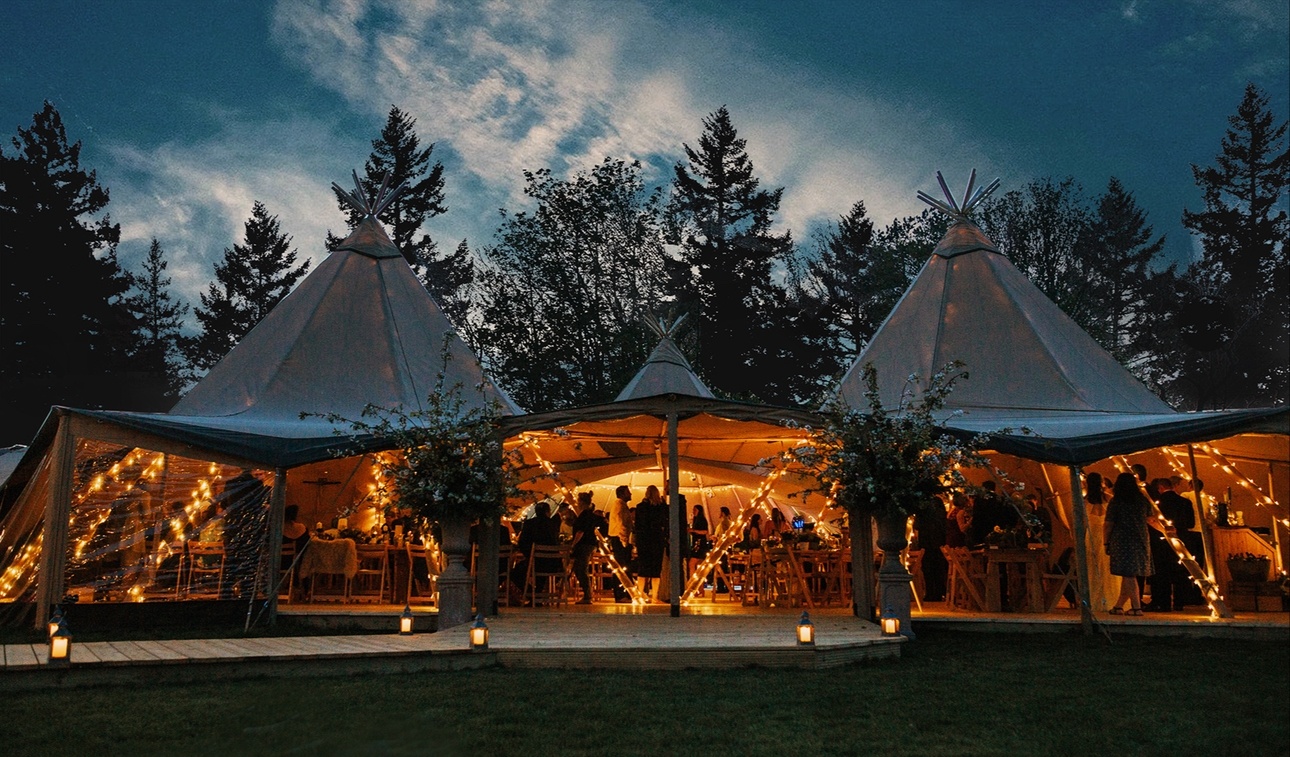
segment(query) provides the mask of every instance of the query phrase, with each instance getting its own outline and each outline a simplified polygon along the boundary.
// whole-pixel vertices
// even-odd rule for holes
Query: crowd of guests
[[[666,558],[670,552],[668,516],[669,508],[658,487],[648,486],[642,498],[633,504],[631,488],[619,485],[607,511],[596,510],[589,491],[577,493],[574,507],[562,502],[553,510],[549,499],[537,502],[530,517],[509,527],[503,524],[502,543],[511,543],[512,528],[519,531],[513,542],[518,557],[511,568],[510,583],[514,603],[522,602],[534,546],[571,546],[574,575],[581,593],[578,603],[591,604],[590,560],[600,543],[597,533],[604,537],[614,558],[641,592],[662,601],[668,598],[665,577]],[[691,572],[707,554],[713,543],[732,527],[731,511],[723,506],[714,526],[710,526],[705,509],[697,504],[689,514],[681,550]],[[607,580],[617,603],[631,602],[630,593],[615,577]],[[558,572],[559,566],[534,564],[537,572]],[[681,507],[685,507],[685,495],[679,495]]]

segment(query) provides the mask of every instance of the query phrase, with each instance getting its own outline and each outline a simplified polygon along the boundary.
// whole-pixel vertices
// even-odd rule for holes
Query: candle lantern
[[[60,605],[56,605],[54,608],[48,623],[48,633],[49,637],[52,637],[63,620],[63,611]]]
[[[887,607],[881,619],[881,625],[883,636],[895,636],[900,634],[900,619],[896,614],[893,608]]]
[[[489,629],[480,613],[470,628],[470,645],[473,650],[484,650],[488,649],[489,637]]]
[[[49,644],[48,666],[52,668],[64,668],[70,665],[71,638],[67,623],[65,618],[60,618],[58,625],[50,635]]]
[[[405,603],[405,608],[400,616],[399,623],[399,635],[413,635],[413,615],[409,605]]]
[[[797,642],[799,646],[815,645],[815,628],[809,617],[808,612],[804,611],[797,626]]]

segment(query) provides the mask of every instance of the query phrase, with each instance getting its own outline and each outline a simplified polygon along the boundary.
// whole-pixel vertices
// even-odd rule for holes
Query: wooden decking
[[[659,614],[619,615],[530,611],[490,620],[490,650],[470,651],[465,626],[405,637],[393,634],[146,641],[106,641],[74,643],[70,669],[49,669],[44,644],[4,645],[0,690],[134,683],[142,681],[191,681],[255,677],[283,677],[426,671],[485,667],[682,669],[686,668],[777,667],[818,668],[842,665],[867,659],[899,657],[902,638],[883,638],[874,625],[843,614],[814,618],[818,636],[815,647],[798,647],[794,637],[797,615],[785,614],[734,617],[690,616],[674,618]]]

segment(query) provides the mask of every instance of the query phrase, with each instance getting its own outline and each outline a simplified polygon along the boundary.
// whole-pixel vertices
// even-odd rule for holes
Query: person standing
[[[666,538],[668,509],[662,499],[658,486],[650,485],[647,489],[643,500],[637,504],[634,516],[634,534],[638,558],[638,576],[643,584],[642,589],[647,595],[653,590],[654,581],[661,577]]]
[[[930,602],[943,602],[945,598],[948,570],[948,562],[942,549],[946,545],[948,521],[942,504],[938,499],[929,510],[920,512],[914,517],[920,546],[924,551],[921,565],[924,584],[924,600]]]
[[[709,526],[703,505],[694,505],[688,531],[688,537],[690,541],[690,548],[688,555],[687,575],[692,575],[696,569],[699,562],[706,557],[711,547],[711,542],[709,538]]]
[[[961,492],[955,492],[952,496],[950,509],[946,516],[945,545],[952,548],[966,547],[971,533],[973,516],[971,499],[965,494]]]
[[[1104,537],[1110,557],[1110,573],[1122,578],[1118,597],[1109,610],[1111,614],[1142,615],[1141,596],[1137,578],[1150,577],[1153,573],[1148,527],[1159,527],[1151,502],[1142,491],[1134,474],[1126,472],[1118,476],[1113,487],[1113,496],[1107,507],[1104,529]],[[1126,601],[1131,605],[1127,611],[1123,607]]]
[[[632,530],[632,513],[630,507],[631,492],[629,486],[621,485],[615,491],[615,502],[610,506],[608,536],[612,554],[629,579],[635,579],[629,568],[632,558],[631,536]],[[630,597],[625,587],[615,578],[610,578],[616,603],[630,602]]]
[[[1190,582],[1188,573],[1164,535],[1155,530],[1152,535],[1153,565],[1155,573],[1151,579],[1151,591],[1152,601],[1144,608],[1153,611],[1181,610],[1185,607]],[[1189,533],[1194,524],[1194,516],[1191,504],[1175,491],[1170,479],[1160,478],[1154,482],[1159,493],[1157,504],[1161,516],[1177,533],[1181,542],[1183,533]]]
[[[580,492],[577,496],[577,514],[572,525],[573,540],[572,545],[573,571],[582,591],[582,597],[578,600],[578,604],[592,604],[592,596],[589,572],[590,559],[597,546],[596,531],[604,524],[592,506],[592,492]]]

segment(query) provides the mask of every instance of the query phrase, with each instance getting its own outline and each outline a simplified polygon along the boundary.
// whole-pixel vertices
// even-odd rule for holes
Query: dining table
[[[1043,575],[1048,564],[1049,550],[1045,544],[1029,547],[1014,548],[1010,547],[987,548],[982,551],[986,564],[985,589],[986,612],[1001,612],[1003,608],[1003,591],[1001,577],[1006,573],[1007,589],[1012,611],[1043,612],[1045,608],[1043,585]]]

